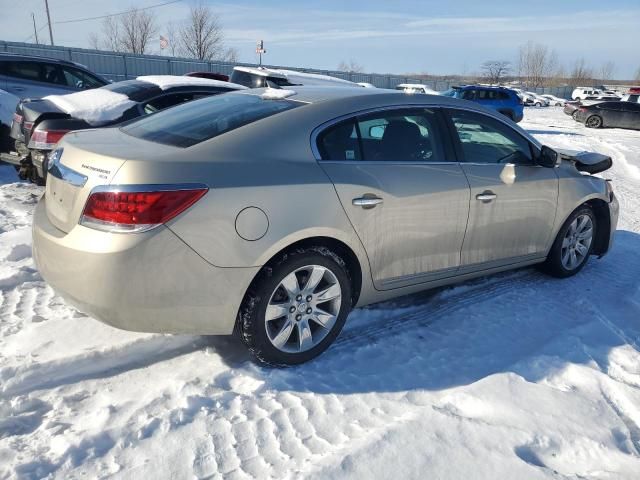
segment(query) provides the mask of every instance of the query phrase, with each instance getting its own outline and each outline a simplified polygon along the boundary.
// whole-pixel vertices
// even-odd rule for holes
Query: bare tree
[[[179,29],[177,25],[173,22],[169,22],[165,28],[166,33],[165,36],[168,42],[168,50],[172,56],[176,56],[180,54],[179,47]]]
[[[536,44],[530,41],[525,44],[520,46],[519,51],[517,72],[520,78],[530,87],[540,87],[544,85],[546,80],[552,76],[557,67],[557,56],[554,50],[550,50],[547,46],[540,44]]]
[[[347,62],[343,60],[340,62],[337,68],[340,71],[348,72],[353,73],[361,73],[364,71],[364,67],[353,59],[351,59]]]
[[[616,69],[614,61],[607,61],[601,66],[600,71],[600,77],[603,84],[608,82],[612,80],[614,73]]]
[[[579,58],[575,63],[570,75],[569,79],[569,83],[573,86],[578,86],[585,85],[593,80],[593,73],[592,69],[588,67],[584,58]]]
[[[111,51],[136,53],[141,54],[148,53],[150,42],[157,30],[155,17],[152,13],[134,8],[120,15],[107,17],[103,20],[101,30],[103,35],[99,36],[96,32],[89,34],[89,44],[96,49],[103,48]]]
[[[511,69],[511,62],[504,60],[490,60],[485,62],[481,65],[481,69],[485,78],[486,78],[489,83],[496,84],[500,83],[500,81],[510,73]]]
[[[229,47],[224,53],[221,57],[220,60],[230,63],[236,63],[238,62],[239,54],[238,50],[234,47]]]
[[[157,30],[155,18],[149,11],[134,9],[120,17],[120,21],[122,32],[121,40],[125,51],[138,54],[142,54],[147,53],[152,37],[154,37]]]
[[[217,57],[224,55],[223,38],[222,29],[218,18],[209,7],[200,4],[191,8],[189,17],[187,21],[180,30],[180,46],[186,56],[192,57],[202,60],[211,60]]]

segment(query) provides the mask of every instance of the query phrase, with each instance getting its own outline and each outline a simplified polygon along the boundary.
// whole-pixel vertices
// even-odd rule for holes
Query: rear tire
[[[578,111],[577,110],[575,111],[571,114],[573,120],[576,121],[577,121],[577,115]]]
[[[558,278],[565,278],[577,274],[586,264],[593,250],[596,234],[597,225],[595,215],[590,207],[582,206],[572,213],[560,229],[553,244],[546,260],[540,267],[546,273]]]
[[[238,315],[237,333],[256,361],[273,366],[289,366],[304,363],[318,356],[330,346],[341,331],[352,306],[352,284],[345,262],[326,247],[306,247],[285,253],[275,263],[262,270],[245,296]]]
[[[602,118],[600,116],[596,115],[592,115],[586,119],[585,122],[585,126],[589,128],[601,128],[603,124]]]

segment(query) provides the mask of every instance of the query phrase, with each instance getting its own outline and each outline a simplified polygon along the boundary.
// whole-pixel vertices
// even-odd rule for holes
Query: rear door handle
[[[383,203],[383,199],[379,197],[375,196],[362,196],[364,197],[354,198],[351,203],[355,206],[359,206],[365,209],[369,209],[373,208],[379,204]]]
[[[485,191],[481,193],[476,195],[476,199],[483,202],[484,203],[488,203],[492,201],[497,198],[497,194],[491,191]]]

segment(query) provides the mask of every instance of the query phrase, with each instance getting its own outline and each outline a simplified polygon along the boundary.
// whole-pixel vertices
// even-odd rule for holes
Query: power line
[[[112,14],[103,15],[99,16],[74,19],[52,22],[55,24],[61,24],[81,22],[95,20],[110,17],[122,15],[136,11],[142,11],[160,7],[181,2],[182,0],[172,0],[164,3],[153,5],[146,7],[136,9],[132,9]]]

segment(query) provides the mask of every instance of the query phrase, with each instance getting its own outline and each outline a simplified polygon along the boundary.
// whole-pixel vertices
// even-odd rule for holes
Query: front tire
[[[271,267],[265,267],[253,283],[246,295],[239,312],[238,333],[254,358],[260,362],[274,366],[289,366],[304,363],[316,357],[326,350],[340,333],[352,306],[352,288],[348,270],[343,259],[325,247],[308,247],[294,250],[283,255]]]
[[[591,208],[583,206],[572,213],[560,229],[545,262],[541,267],[546,273],[559,278],[564,278],[572,276],[579,272],[586,264],[593,249],[597,225],[595,216]]]

